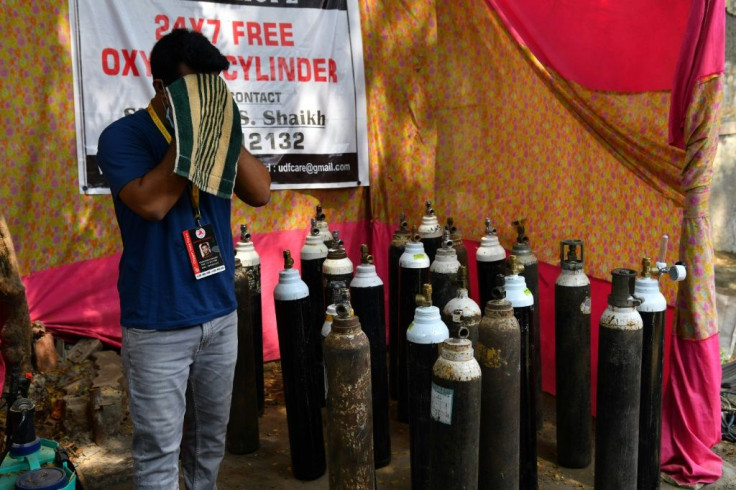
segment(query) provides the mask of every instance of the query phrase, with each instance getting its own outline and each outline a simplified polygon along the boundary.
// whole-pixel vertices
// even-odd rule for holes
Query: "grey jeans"
[[[162,331],[127,328],[122,329],[122,355],[130,398],[130,413],[133,425],[134,488],[142,490],[178,490],[178,461],[181,447],[181,467],[185,487],[190,490],[216,489],[216,480],[225,448],[225,440],[231,400],[234,370],[237,354],[237,311],[194,327]]]

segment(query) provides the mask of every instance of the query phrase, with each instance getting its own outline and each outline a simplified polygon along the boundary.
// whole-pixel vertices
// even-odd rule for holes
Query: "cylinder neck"
[[[488,316],[492,315],[497,317],[506,316],[513,316],[513,308],[512,304],[509,300],[505,299],[497,299],[489,300],[486,305],[485,310],[485,314]]]
[[[608,297],[608,304],[615,307],[636,307],[642,302],[633,296],[635,293],[635,284],[637,272],[631,269],[617,268],[612,271],[612,286],[611,293]]]
[[[445,339],[442,345],[441,354],[442,358],[447,360],[459,362],[468,361],[472,360],[474,357],[474,352],[472,347],[472,343],[470,339],[456,338]]]
[[[338,316],[334,316],[332,322],[332,331],[338,334],[347,334],[356,333],[361,330],[361,326],[358,317],[354,315],[345,317]]]

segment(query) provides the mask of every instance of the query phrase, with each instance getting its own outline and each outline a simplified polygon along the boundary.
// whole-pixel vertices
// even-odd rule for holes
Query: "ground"
[[[312,482],[300,482],[291,476],[287,426],[282,387],[280,364],[276,362],[266,363],[266,389],[267,393],[265,415],[259,419],[261,449],[249,455],[226,455],[223,463],[218,481],[218,487],[223,490],[256,489],[328,489],[328,480],[326,475]],[[101,448],[91,443],[78,444],[64,439],[76,457],[88,490],[102,489],[111,490],[128,490],[133,488],[130,479],[132,464],[129,451],[130,440],[128,434],[108,442],[107,447]],[[545,419],[543,428],[539,435],[539,485],[541,489],[551,488],[558,489],[593,488],[593,464],[583,470],[574,470],[558,467],[555,463],[554,397],[544,394],[543,399]],[[408,425],[395,422],[395,402],[392,402],[392,461],[390,465],[377,471],[378,489],[410,489]],[[703,490],[736,488],[736,476],[733,471],[733,466],[736,461],[736,446],[728,442],[720,442],[714,450],[724,457],[724,478],[715,484],[706,486]],[[675,488],[663,482],[662,489]]]

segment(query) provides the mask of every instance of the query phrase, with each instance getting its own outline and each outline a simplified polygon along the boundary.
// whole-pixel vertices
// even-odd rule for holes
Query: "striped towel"
[[[231,199],[233,192],[238,160],[243,139],[238,109],[223,79],[216,75],[204,74],[192,74],[181,78],[166,88],[171,107],[177,145],[177,153],[174,172],[188,179],[202,191],[224,198]]]

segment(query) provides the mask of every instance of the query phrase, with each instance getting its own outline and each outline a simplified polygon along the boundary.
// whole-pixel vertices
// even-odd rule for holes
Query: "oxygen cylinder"
[[[439,345],[450,336],[446,325],[442,322],[439,309],[431,304],[432,289],[430,284],[423,284],[423,294],[415,295],[416,306],[414,319],[406,332],[407,348],[407,368],[409,415],[410,449],[411,481],[413,490],[425,490],[429,488],[430,462],[429,432],[430,428],[430,406],[432,386],[432,370],[437,359]]]
[[[375,490],[371,389],[371,375],[370,342],[362,330],[358,316],[350,316],[350,305],[341,303],[336,305],[337,316],[333,320],[330,333],[325,340],[324,352],[329,390],[327,396],[327,429],[329,481],[329,489],[360,490]]]
[[[445,230],[443,236],[443,241],[440,248],[437,249],[435,257],[430,266],[430,281],[433,293],[432,303],[442,311],[446,304],[457,295],[457,273],[461,263],[457,260],[457,256],[449,237],[449,231]]]
[[[443,342],[439,359],[434,364],[432,376],[430,412],[430,450],[431,454],[430,477],[431,488],[437,490],[474,490],[478,488],[478,458],[480,427],[481,393],[481,368],[475,359],[471,341],[466,338],[450,338]],[[505,451],[509,448],[498,449]]]
[[[300,278],[298,270],[293,269],[293,261],[289,250],[284,250],[284,270],[279,272],[279,281],[274,290],[275,308],[280,351],[292,467],[292,472],[298,480],[312,480],[318,478],[326,472],[326,462],[322,426],[320,392],[317,385],[314,367],[317,363],[315,357],[314,337],[310,325],[312,318],[308,287]]]
[[[591,292],[590,281],[583,271],[584,261],[583,244],[581,240],[567,240],[560,243],[561,272],[555,283],[555,344],[556,366],[556,423],[558,463],[562,466],[572,468],[585,468],[591,463],[591,415],[590,332]]]
[[[323,212],[321,205],[317,205],[315,215],[315,226],[319,231],[319,235],[327,247],[331,249],[332,243],[332,234],[329,229],[325,214]]]
[[[468,261],[467,250],[463,242],[462,232],[454,225],[454,220],[452,217],[448,217],[445,229],[451,233],[449,238],[452,242],[456,252],[457,258],[461,265],[468,267]]]
[[[536,410],[537,400],[535,393],[536,372],[534,368],[534,357],[533,334],[535,328],[534,321],[534,299],[531,291],[527,288],[524,276],[519,275],[523,270],[524,266],[520,264],[517,257],[512,254],[508,259],[510,275],[505,278],[506,297],[512,304],[514,311],[514,315],[518,321],[520,329],[520,453],[519,488],[528,489],[538,489],[537,470],[537,456],[536,437],[537,423]]]
[[[471,341],[475,350],[478,338],[478,331],[481,320],[481,308],[469,297],[468,286],[467,268],[461,265],[458,269],[457,280],[457,295],[447,303],[442,310],[442,318],[444,322],[448,327],[451,337],[457,338],[459,334],[458,330],[453,326],[452,319],[453,312],[458,309],[462,311],[463,326],[467,328],[469,332],[468,337]]]
[[[399,261],[399,305],[398,352],[398,390],[397,417],[399,421],[405,423],[409,421],[409,414],[407,379],[407,330],[414,319],[416,296],[422,292],[422,285],[428,282],[430,260],[424,252],[424,246],[413,228],[412,233],[412,240],[407,243]]]
[[[643,322],[636,308],[642,302],[633,296],[637,271],[619,268],[612,271],[612,289],[608,299],[608,306],[601,317],[600,323],[598,363],[597,411],[595,442],[595,488],[601,490],[614,490],[636,488],[637,478],[639,427]]]
[[[322,265],[323,280],[323,286],[325,293],[325,301],[324,308],[336,302],[332,296],[333,289],[330,285],[331,282],[338,281],[344,281],[348,288],[353,277],[354,271],[353,263],[348,257],[344,247],[343,241],[339,239],[339,231],[333,230],[333,248],[329,249],[327,256]]]
[[[234,375],[230,415],[226,435],[226,445],[229,452],[235,454],[246,454],[256,451],[259,446],[259,436],[256,373],[254,362],[253,319],[251,315],[252,303],[256,297],[249,292],[250,278],[240,259],[236,256],[234,276],[235,293],[238,304],[237,308],[238,324],[238,351]]]
[[[504,249],[500,244],[495,229],[491,225],[490,218],[485,218],[485,227],[486,235],[481,238],[480,245],[476,252],[480,307],[484,308],[487,302],[493,298],[493,290],[496,276],[500,274],[505,276],[506,272],[506,253]]]
[[[373,442],[375,467],[380,468],[389,464],[391,459],[391,451],[389,421],[388,386],[386,355],[386,340],[384,294],[383,282],[376,273],[376,269],[373,263],[373,258],[368,252],[368,246],[364,244],[361,247],[361,264],[357,266],[355,276],[350,285],[350,294],[355,315],[361,319],[361,326],[370,343],[373,428]]]
[[[442,238],[442,228],[431,206],[431,201],[426,201],[425,206],[425,212],[421,224],[417,230],[423,243],[425,252],[429,258],[430,262],[434,260],[437,249],[441,246]]]
[[[495,298],[486,302],[485,313],[479,327],[479,335],[475,355],[480,367],[482,375],[480,435],[479,456],[479,475],[478,484],[480,489],[517,490],[519,486],[520,454],[520,351],[521,332],[511,302],[505,298],[504,283],[504,276],[499,274],[495,283],[494,294]]]
[[[314,368],[317,373],[316,380],[320,387],[320,392],[324,401],[324,368],[322,360],[322,339],[320,335],[324,318],[325,306],[325,292],[323,282],[323,264],[328,254],[328,250],[317,226],[317,222],[313,217],[310,223],[311,227],[300,253],[302,280],[308,285],[312,316],[310,320],[310,330],[315,338],[314,343],[316,353],[314,358],[317,363]]]
[[[643,258],[641,276],[636,279],[634,296],[643,301],[637,308],[643,323],[643,337],[639,435],[638,454],[637,489],[652,489],[659,488],[661,440],[661,421],[664,332],[666,301],[659,288],[659,278],[666,273],[676,282],[685,279],[685,268],[679,264],[667,268],[666,256],[668,236],[664,235],[660,243],[659,261],[653,266],[649,257]]]
[[[520,264],[524,266],[522,273],[526,281],[527,287],[532,293],[535,307],[532,336],[533,342],[533,367],[535,374],[535,387],[537,427],[541,428],[543,424],[541,398],[542,371],[541,358],[541,339],[540,334],[541,330],[539,300],[539,287],[538,260],[531,250],[528,237],[525,233],[525,220],[522,219],[512,222],[517,228],[517,239],[512,248],[512,254],[516,255]]]
[[[396,401],[398,394],[398,371],[399,337],[398,333],[399,329],[399,260],[405,249],[406,244],[409,239],[409,233],[403,212],[400,216],[400,227],[395,231],[389,247],[389,282],[388,286],[389,290],[389,383],[390,397]]]
[[[265,397],[264,388],[263,328],[262,315],[261,286],[261,264],[260,257],[255,249],[246,225],[241,225],[241,234],[239,242],[236,244],[235,255],[240,260],[248,279],[248,291],[251,297],[250,308],[243,313],[251,316],[252,333],[253,343],[252,341],[255,369],[255,378],[258,409],[258,414],[262,416],[264,409],[264,401]]]

